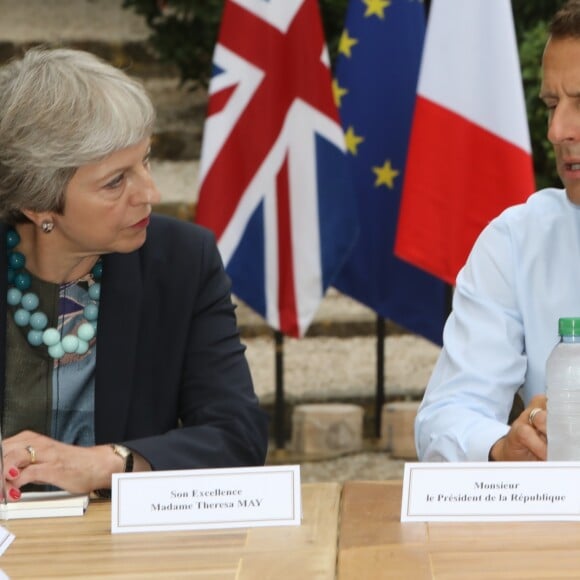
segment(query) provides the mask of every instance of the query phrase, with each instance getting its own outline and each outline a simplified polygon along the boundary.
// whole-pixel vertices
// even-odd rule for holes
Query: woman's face
[[[69,251],[83,255],[89,255],[115,252],[126,253],[138,249],[145,241],[152,205],[160,201],[160,194],[150,174],[150,139],[146,138],[131,147],[117,151],[104,160],[80,167],[70,181],[66,190],[63,215],[54,215],[55,233],[63,237],[64,245]]]

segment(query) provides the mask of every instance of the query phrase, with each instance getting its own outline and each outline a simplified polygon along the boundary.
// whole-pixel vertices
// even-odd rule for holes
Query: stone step
[[[2,14],[0,21],[0,63],[20,54],[31,46],[39,44],[57,46],[65,46],[87,50],[96,54],[120,67],[133,69],[131,74],[149,76],[177,76],[176,69],[159,63],[149,42],[150,30],[144,18],[131,9],[123,9],[123,0],[54,0],[48,2],[44,0],[28,0],[14,3],[7,0],[0,0],[0,10]]]
[[[123,0],[24,0],[20,2],[13,2],[9,0],[0,0],[0,9],[2,16],[0,20],[0,38],[13,43],[42,42],[49,42],[53,43],[90,40],[105,42],[142,42],[148,38],[150,31],[143,17],[130,10],[123,8]]]
[[[201,140],[207,100],[205,89],[181,84],[177,67],[159,61],[148,39],[151,32],[143,17],[128,9],[123,9],[121,0],[54,0],[50,2],[35,0],[8,4],[7,0],[0,0],[0,65],[19,55],[33,45],[63,46],[85,50],[94,53],[142,80],[151,96],[158,113],[153,152],[154,158],[176,160],[198,160],[200,155]]]
[[[23,54],[28,49],[35,46],[64,47],[88,51],[125,70],[133,76],[144,79],[151,78],[176,78],[180,75],[178,69],[174,66],[159,60],[147,39],[132,41],[107,41],[80,39],[76,40],[66,39],[60,39],[56,41],[45,40],[41,38],[18,42],[6,40],[4,36],[0,36],[0,65]]]
[[[200,159],[203,128],[207,106],[207,91],[201,87],[193,88],[188,85],[182,85],[177,78],[167,78],[151,77],[143,80],[144,84],[155,106],[157,113],[157,121],[152,149],[153,157],[157,159],[166,160],[194,161]]]

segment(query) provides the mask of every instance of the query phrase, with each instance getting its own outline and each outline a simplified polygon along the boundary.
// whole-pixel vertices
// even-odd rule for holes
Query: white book
[[[6,504],[0,504],[0,519],[6,520],[15,519],[55,517],[63,517],[80,516],[84,515],[89,502],[89,496],[84,494],[73,494],[63,491],[51,491],[49,492],[24,492],[20,500],[16,502],[9,502]]]

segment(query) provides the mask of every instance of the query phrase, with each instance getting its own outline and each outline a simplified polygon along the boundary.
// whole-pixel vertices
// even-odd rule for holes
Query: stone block
[[[416,401],[403,401],[399,402],[394,402],[383,405],[381,417],[381,431],[380,448],[390,451],[392,457],[397,458],[413,460],[417,459],[414,437],[414,425],[415,419],[420,402]]]
[[[333,403],[326,404],[306,404],[295,406],[292,417],[292,448],[295,452],[307,454],[317,454],[351,452],[362,449],[363,437],[363,408],[357,405]]]

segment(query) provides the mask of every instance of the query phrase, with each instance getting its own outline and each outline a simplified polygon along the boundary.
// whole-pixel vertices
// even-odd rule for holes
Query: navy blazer
[[[122,443],[142,455],[157,470],[263,465],[266,456],[268,433],[266,413],[259,406],[237,327],[230,291],[230,282],[223,268],[213,234],[205,228],[172,218],[153,214],[144,246],[132,253],[103,255],[102,285],[98,319],[95,396],[95,443]],[[3,398],[5,378],[6,324],[0,333],[0,402]],[[0,272],[7,272],[5,225],[0,224]],[[0,320],[7,320],[6,279],[5,274],[0,285]]]

